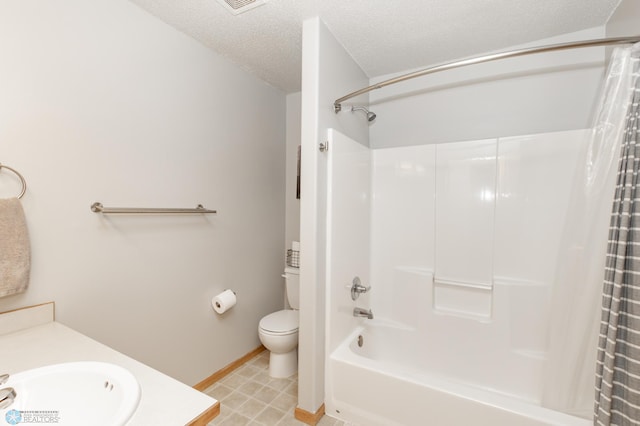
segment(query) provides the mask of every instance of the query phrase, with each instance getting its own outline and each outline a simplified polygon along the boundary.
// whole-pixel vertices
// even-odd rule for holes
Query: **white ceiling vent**
[[[231,13],[235,15],[248,11],[266,3],[266,0],[216,0],[221,4]]]

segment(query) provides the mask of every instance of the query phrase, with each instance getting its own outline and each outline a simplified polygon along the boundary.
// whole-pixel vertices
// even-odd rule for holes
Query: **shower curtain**
[[[635,88],[627,114],[625,133],[620,156],[614,201],[612,210],[603,289],[602,308],[596,375],[596,395],[594,411],[594,424],[606,426],[613,425],[640,425],[640,249],[640,205],[640,189],[637,184],[640,171],[640,139],[638,134],[640,93],[640,81],[637,77],[638,63],[637,58],[635,62],[636,79],[631,85]]]
[[[542,397],[542,406],[591,419],[593,411],[593,394],[594,364],[596,357],[603,275],[607,246],[607,236],[616,177],[616,167],[625,128],[625,119],[632,92],[631,84],[634,78],[634,65],[637,72],[638,49],[634,47],[614,49],[602,88],[589,140],[577,166],[561,243],[551,297],[547,358]]]

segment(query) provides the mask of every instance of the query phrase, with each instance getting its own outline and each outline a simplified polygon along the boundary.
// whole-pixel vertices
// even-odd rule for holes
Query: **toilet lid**
[[[270,314],[262,318],[259,323],[259,327],[267,332],[280,333],[294,332],[298,330],[299,322],[299,312],[296,310],[282,310]]]

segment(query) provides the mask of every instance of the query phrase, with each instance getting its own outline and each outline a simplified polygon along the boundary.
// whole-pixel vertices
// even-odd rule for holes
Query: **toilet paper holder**
[[[223,292],[213,297],[211,301],[211,305],[216,313],[222,314],[233,307],[236,303],[236,292],[230,289],[225,289]]]
[[[360,294],[368,292],[371,288],[371,286],[366,286],[362,285],[360,278],[357,276],[353,278],[352,284],[350,292],[351,290],[351,297],[354,302],[360,295]]]
[[[221,308],[220,303],[216,301],[214,302],[216,306],[216,307]],[[229,289],[225,289],[224,291],[229,290],[236,296],[237,296],[237,293],[234,291]]]

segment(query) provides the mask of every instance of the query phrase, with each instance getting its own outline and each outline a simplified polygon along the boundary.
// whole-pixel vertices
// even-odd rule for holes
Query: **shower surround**
[[[327,269],[326,408],[329,415],[369,425],[410,425],[429,417],[435,424],[538,425],[587,425],[591,405],[580,407],[570,415],[542,407],[545,389],[554,378],[547,374],[549,315],[554,295],[554,277],[559,261],[560,245],[575,168],[587,144],[588,132],[581,130],[443,144],[372,150],[331,129],[329,133],[327,214]],[[356,275],[372,289],[352,302],[349,285]],[[373,310],[374,319],[353,318],[355,306]],[[575,392],[588,401],[592,395],[591,385]]]

